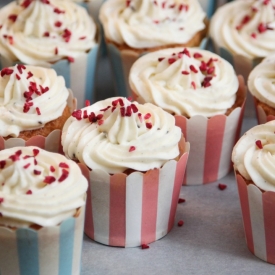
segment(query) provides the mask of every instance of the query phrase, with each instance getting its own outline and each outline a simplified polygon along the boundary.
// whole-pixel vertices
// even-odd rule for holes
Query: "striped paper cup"
[[[269,121],[274,120],[275,120],[275,116],[274,115],[270,115],[266,113],[264,109],[259,105],[257,104],[256,100],[254,100],[256,112],[258,124],[264,124]]]
[[[243,219],[244,230],[245,232],[246,242],[249,250],[256,256],[264,261],[269,262],[267,263],[275,264],[275,196],[275,192],[270,191],[266,192],[261,191],[256,185],[252,184],[247,184],[243,177],[239,174],[236,174],[236,178],[238,186],[239,195]]]
[[[244,99],[243,105],[234,109],[228,116],[224,115],[219,115],[209,118],[199,115],[188,118],[178,115],[175,116],[177,126],[181,127],[184,137],[190,142],[191,148],[183,184],[186,185],[194,185],[203,184],[215,181],[223,177],[228,174],[232,167],[231,158],[232,149],[239,137],[243,118],[246,89],[243,78],[239,76],[239,92]]]
[[[162,168],[150,170],[145,173],[139,172],[134,172],[129,175],[122,173],[112,175],[100,170],[94,170],[90,171],[85,165],[79,164],[84,176],[89,180],[89,186],[87,198],[85,225],[85,232],[87,236],[96,241],[105,245],[125,247],[133,247],[153,242],[163,237],[172,229],[174,222],[175,214],[189,151],[189,144],[182,141],[184,152],[178,161],[174,160],[168,161]]]
[[[85,207],[80,208],[80,215],[76,218],[69,218],[57,226],[44,227],[38,230],[34,230],[30,228],[19,228],[15,230],[0,226],[0,275],[79,275],[80,273],[83,236],[84,217]]]
[[[112,69],[113,77],[117,96],[121,96],[126,97],[132,96],[132,92],[130,88],[128,78],[129,80],[129,75],[130,69],[136,60],[140,57],[150,52],[137,53],[137,51],[128,49],[122,50],[118,49],[113,43],[106,42],[109,57]],[[205,38],[201,41],[200,48],[204,49],[207,45],[208,41],[208,38]]]
[[[0,135],[0,150],[2,150],[14,147],[21,146],[36,146],[42,149],[52,152],[64,154],[63,153],[61,142],[61,130],[58,129],[53,131],[46,137],[42,136],[35,136],[26,141],[20,138],[10,138],[6,140],[2,137]],[[67,104],[69,107],[71,112],[76,109],[76,99],[74,98],[71,90],[69,90],[69,96],[67,100]],[[1,272],[0,275],[2,275]]]
[[[92,102],[94,99],[94,95],[95,75],[97,59],[98,51],[99,46],[97,45],[87,53],[82,53],[81,55],[74,59],[74,62],[69,62],[66,58],[56,62],[49,67],[53,68],[59,76],[60,75],[64,77],[66,83],[66,87],[72,89],[73,93],[77,100],[77,107],[81,108],[85,106],[85,100],[89,100]],[[1,68],[13,66],[19,62],[13,62],[9,60],[2,56],[0,56],[0,62]]]

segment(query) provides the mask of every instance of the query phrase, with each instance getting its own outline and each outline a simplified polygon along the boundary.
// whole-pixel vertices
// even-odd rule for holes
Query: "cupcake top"
[[[38,129],[43,127],[48,122],[56,119],[62,115],[63,111],[67,104],[67,99],[69,95],[69,92],[65,86],[65,82],[63,76],[57,76],[56,72],[52,69],[46,69],[41,67],[37,67],[18,64],[16,66],[2,69],[0,75],[0,136],[6,137],[7,136],[17,137],[21,131]]]
[[[224,5],[219,8],[211,19],[210,30],[210,35],[218,46],[228,49],[231,53],[241,55],[251,59],[258,57],[267,57],[270,53],[275,51],[275,12],[274,8],[275,4],[275,0],[236,0],[238,1],[233,1]]]
[[[209,117],[219,114],[225,114],[227,110],[235,103],[237,90],[239,85],[237,77],[231,65],[225,60],[213,53],[195,48],[171,48],[150,53],[143,56],[137,60],[131,68],[129,80],[131,89],[137,96],[138,102],[149,102],[154,104],[173,114],[182,115],[189,117],[196,115],[201,115]]]
[[[101,101],[77,111],[67,120],[64,126],[61,138],[64,152],[67,157],[78,160],[94,170],[99,169],[111,174],[115,173],[122,172],[128,169],[133,169],[139,171],[146,171],[155,168],[159,168],[166,162],[179,156],[179,151],[178,144],[181,138],[181,131],[179,127],[175,126],[175,121],[174,117],[160,108],[148,103],[143,105],[136,102],[132,102],[125,98],[117,97],[119,98],[111,98]]]
[[[205,28],[205,25],[203,21],[206,16],[197,0],[169,0],[165,1],[159,0],[109,0],[102,5],[99,16],[104,28],[105,37],[110,40],[121,45],[125,43],[132,48],[150,48],[164,45],[183,44],[188,42],[196,33]]]
[[[233,149],[232,160],[234,164],[234,168],[247,180],[251,180],[260,188],[265,191],[275,191],[275,176],[274,172],[275,162],[275,121],[271,121],[267,123],[255,126],[244,134],[237,143]]]
[[[65,58],[71,61],[79,55],[88,51],[95,45],[96,26],[84,8],[70,1],[50,0],[24,0],[19,4],[15,1],[2,8],[0,12],[0,53],[9,60],[16,61],[18,60],[27,64],[48,66],[52,63]]]
[[[275,108],[275,81],[274,83],[275,77],[275,55],[271,55],[263,60],[262,62],[253,69],[248,78],[248,87],[253,96],[254,96],[260,101],[274,108]]]
[[[48,152],[39,148],[30,146],[31,147],[16,147],[0,151],[0,224],[13,227],[27,227],[32,224],[36,224],[42,226],[53,226],[57,225],[66,219],[75,215],[77,209],[85,204],[86,191],[88,186],[86,178],[82,174],[80,169],[76,163],[66,158],[62,155]]]

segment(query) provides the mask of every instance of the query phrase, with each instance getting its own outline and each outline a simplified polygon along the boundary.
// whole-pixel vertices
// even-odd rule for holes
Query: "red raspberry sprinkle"
[[[266,31],[267,29],[266,25],[263,23],[261,23],[259,24],[257,30],[258,28],[259,33],[262,33]]]
[[[188,56],[189,58],[190,56],[191,58],[190,53],[185,47],[182,53]]]
[[[50,35],[50,33],[48,32],[46,32],[42,35],[45,37],[49,37]]]
[[[58,21],[57,20],[54,24],[55,27],[61,27],[62,26],[62,22]]]
[[[83,36],[79,38],[79,40],[83,40],[86,39],[86,36]]]
[[[83,115],[84,120],[85,119],[89,117],[88,116],[87,110],[84,110]]]
[[[186,200],[182,198],[179,198],[178,201],[179,205],[181,203],[184,203]]]
[[[170,65],[172,64],[177,60],[174,58],[170,58],[169,57],[168,62]]]
[[[21,71],[27,68],[22,64],[18,64],[17,67],[18,70],[21,75],[23,71]]]
[[[187,71],[182,71],[181,73],[184,75],[188,75],[191,74]]]
[[[129,151],[130,152],[134,151],[135,149],[136,151],[136,147],[134,146],[130,146]]]
[[[111,109],[111,106],[107,106],[106,108],[99,110],[104,112],[107,111],[110,107]]]
[[[31,4],[33,0],[26,0],[22,2],[20,6],[24,8],[26,8]]]
[[[152,123],[146,123],[146,128],[151,129],[152,127]]]
[[[77,120],[81,120],[82,118],[82,111],[80,110],[75,110],[74,112],[73,110],[72,116],[76,118]],[[92,122],[91,120],[90,122]]]
[[[50,1],[48,0],[39,0],[44,4],[50,4]]]
[[[131,104],[131,106],[133,113],[137,113],[138,111],[138,109],[136,105],[135,104]]]
[[[32,193],[31,189],[30,191],[29,189],[26,193],[27,195],[31,195]]]
[[[56,178],[55,180],[55,177],[51,176],[47,176],[45,177],[43,182],[49,184],[53,184],[51,183],[55,182]]]
[[[211,74],[215,71],[215,67],[209,67],[211,68],[207,69],[207,74]]]
[[[0,198],[0,204],[4,202],[4,198]]]
[[[69,168],[69,165],[63,162],[61,162],[60,164],[59,162],[59,167],[64,168]]]
[[[65,42],[69,42],[72,34],[70,30],[66,29],[65,29],[63,34],[62,37],[64,38]]]
[[[131,2],[131,0],[126,0],[126,7],[129,7]]]
[[[68,55],[67,60],[71,63],[75,62],[74,61],[74,58],[69,56]]]
[[[31,78],[33,75],[29,70],[28,74],[27,79]]]
[[[57,8],[54,8],[54,13],[61,14],[65,13],[65,11],[63,11]]]
[[[69,171],[65,169],[62,169],[62,174],[58,180],[58,182],[62,182],[63,181],[68,177],[69,173]]]
[[[38,165],[36,164],[38,163],[36,159],[34,157],[34,165]]]
[[[165,59],[164,57],[159,57],[161,58],[158,58],[159,63],[160,62]]]
[[[98,120],[98,124],[99,126],[103,124],[104,122],[104,120]]]
[[[56,46],[55,51],[55,55],[58,55],[58,48]]]
[[[8,16],[8,19],[14,22],[16,21],[17,17],[17,15],[16,14],[12,14]]]
[[[256,145],[259,149],[263,149],[263,146],[261,140],[257,140],[255,143]]]
[[[120,109],[120,113],[122,117],[125,117],[125,107],[121,107]]]
[[[194,89],[196,89],[196,85],[194,81],[192,81],[191,84]]]
[[[52,173],[55,172],[55,168],[52,166],[50,166],[50,170]]]
[[[16,75],[16,79],[19,80],[22,78],[17,74]]]
[[[3,169],[5,167],[6,163],[6,161],[5,160],[1,160],[0,163],[0,169]]]
[[[222,190],[226,189],[227,187],[227,185],[225,184],[219,183],[218,186],[219,189]]]
[[[198,73],[198,70],[193,66],[195,65],[190,65],[190,67],[189,67],[192,72],[197,73]]]
[[[254,33],[252,33],[251,36],[252,38],[256,39],[257,35]]]
[[[13,70],[9,68],[3,68],[1,71],[1,76],[4,77],[6,75],[11,75],[13,72]]]
[[[150,248],[148,244],[142,244],[141,247],[143,249],[149,249]]]
[[[132,110],[131,106],[127,106],[126,109],[125,116],[130,117],[132,114]]]
[[[87,107],[91,105],[89,100],[85,100],[85,106]]]
[[[185,221],[181,220],[179,221],[178,222],[178,226],[181,227],[183,226],[184,222]]]
[[[149,114],[148,112],[144,117],[145,120],[149,119],[151,116],[150,112]]]
[[[26,169],[32,164],[29,163],[25,165],[24,164],[23,168]]]
[[[40,108],[38,107],[35,108],[36,110],[37,115],[41,115]]]
[[[124,103],[121,97],[120,99],[119,97],[118,101],[121,107],[122,106],[123,108],[124,104]]]
[[[41,173],[41,171],[35,170],[33,171],[34,175],[40,175]]]
[[[194,53],[193,57],[197,59],[202,57],[202,54],[198,53]]]

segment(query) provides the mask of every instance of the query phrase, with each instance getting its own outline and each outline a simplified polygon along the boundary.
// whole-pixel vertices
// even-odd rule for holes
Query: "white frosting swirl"
[[[0,223],[8,226],[27,227],[31,224],[37,224],[43,226],[53,226],[57,225],[69,217],[73,217],[77,209],[85,204],[85,193],[88,186],[86,178],[83,176],[77,164],[61,155],[55,153],[51,153],[36,147],[16,147],[0,151],[0,211],[1,215],[0,219]]]
[[[275,51],[275,11],[274,13],[275,0],[237,0],[226,4],[219,8],[211,19],[210,30],[210,35],[219,47],[223,47],[230,51],[231,53],[241,55],[251,59],[258,57],[267,57],[270,53]]]
[[[84,8],[70,1],[43,0],[23,0],[19,6],[15,1],[0,9],[0,53],[5,57],[13,61],[19,60],[24,63],[34,65],[39,65],[48,66],[52,63],[64,58],[76,58],[81,54],[91,49],[95,45],[96,25],[89,16]]]
[[[150,102],[162,108],[170,113],[191,117],[195,115],[201,115],[209,117],[219,114],[223,114],[235,103],[238,86],[238,80],[232,66],[226,61],[213,53],[195,48],[171,48],[147,54],[138,59],[131,68],[129,80],[132,91],[138,96],[137,100],[142,103],[145,102]]]
[[[196,33],[205,28],[204,20],[205,14],[197,0],[169,0],[165,1],[155,0],[109,0],[104,3],[101,8],[99,17],[103,25],[105,36],[110,40],[118,44],[124,43],[133,48],[141,48],[154,47],[163,45],[182,44],[187,43]]]
[[[253,69],[248,78],[248,87],[253,96],[254,96],[260,101],[274,108],[275,108],[275,55],[266,58],[258,65]]]
[[[72,159],[77,159],[92,169],[99,169],[111,174],[124,171],[129,168],[140,171],[146,171],[155,168],[160,168],[166,161],[176,158],[179,154],[178,143],[181,137],[181,131],[179,127],[175,126],[175,120],[173,116],[164,111],[160,108],[148,103],[143,105],[120,98],[110,98],[96,103],[88,107],[81,109],[79,118],[72,117],[68,119],[63,128],[62,139],[63,150],[68,157]],[[88,118],[80,118],[91,114],[93,111],[96,116],[99,115],[98,119],[94,119],[95,123],[91,123]]]
[[[57,76],[54,70],[40,67],[18,65],[9,68],[5,68],[1,71],[0,82],[0,136],[10,136],[17,137],[21,131],[43,128],[46,123],[54,120],[61,116],[67,104],[67,99],[69,95],[69,92],[65,86],[65,82],[63,76]]]
[[[242,136],[233,149],[232,158],[234,164],[234,168],[247,180],[251,180],[260,188],[265,191],[275,191],[275,176],[274,172],[275,168],[275,121],[271,121],[265,124],[259,125],[254,127],[248,131]],[[258,144],[262,144],[262,149]]]

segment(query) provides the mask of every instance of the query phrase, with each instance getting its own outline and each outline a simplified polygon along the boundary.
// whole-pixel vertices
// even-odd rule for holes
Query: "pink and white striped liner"
[[[53,130],[47,137],[41,136],[35,136],[26,141],[20,138],[10,138],[6,140],[2,137],[0,135],[0,150],[2,150],[14,147],[21,146],[36,146],[42,149],[44,149],[51,152],[64,154],[63,153],[61,142],[61,130]],[[76,98],[74,98],[71,90],[69,90],[70,92],[67,102],[71,112],[76,109]]]
[[[264,261],[269,262],[267,263],[275,264],[275,196],[275,192],[262,192],[256,185],[252,184],[247,185],[247,184],[241,175],[237,174],[236,177],[238,188],[242,212],[244,229],[245,230],[246,242],[249,249],[253,254]]]
[[[275,120],[275,116],[273,115],[267,115],[264,110],[261,106],[256,104],[256,102],[254,102],[255,104],[257,118],[258,124],[266,124],[264,123],[268,122],[272,120]]]
[[[112,175],[100,170],[96,170],[90,171],[84,164],[79,164],[84,176],[89,180],[89,186],[87,198],[85,225],[85,233],[92,239],[105,245],[127,247],[133,247],[153,242],[163,237],[172,229],[179,196],[189,152],[189,143],[185,143],[185,152],[178,161],[172,160],[168,161],[162,168],[150,170],[145,173],[138,172],[134,172],[127,176],[126,174],[120,173]]]
[[[219,115],[209,118],[202,116],[194,116],[189,119],[183,116],[176,115],[175,117],[177,126],[181,127],[184,137],[191,143],[191,148],[183,184],[186,185],[192,185],[203,184],[215,181],[225,176],[232,169],[231,157],[231,153],[234,145],[239,137],[243,118],[244,106],[244,101],[243,106],[236,108],[229,116],[223,115]],[[245,98],[246,90],[244,83],[243,78],[239,76],[240,85],[239,90]]]

